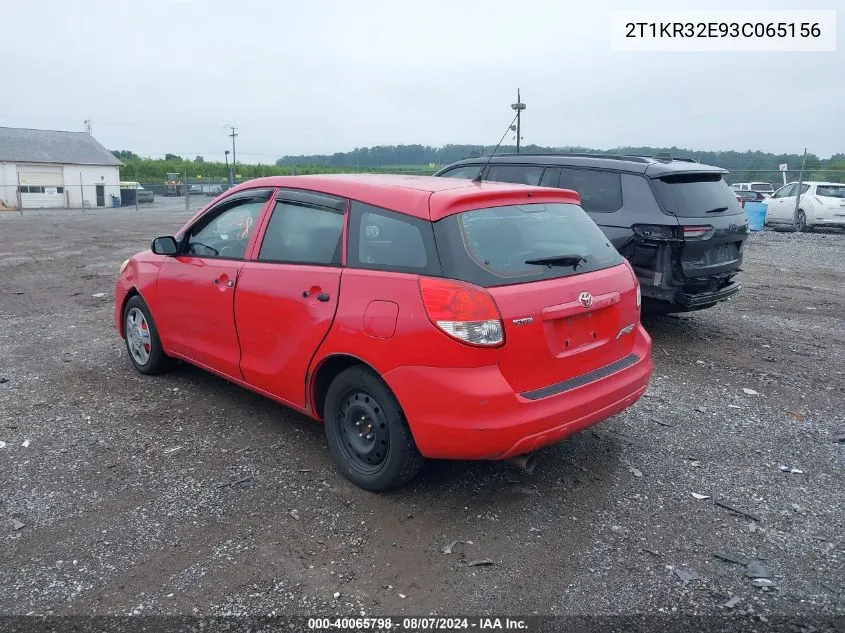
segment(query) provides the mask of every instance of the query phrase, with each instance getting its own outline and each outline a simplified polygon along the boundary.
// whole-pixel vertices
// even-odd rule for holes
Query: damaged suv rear
[[[448,166],[434,175],[473,179],[482,172],[482,179],[572,189],[581,194],[582,206],[634,268],[641,284],[644,309],[666,313],[698,310],[712,306],[734,295],[741,288],[736,276],[740,269],[748,227],[746,216],[734,193],[724,180],[725,170],[686,159],[611,155],[565,154],[504,154],[492,157],[469,159]]]

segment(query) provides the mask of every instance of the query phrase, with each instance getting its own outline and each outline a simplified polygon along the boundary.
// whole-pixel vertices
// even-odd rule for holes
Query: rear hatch
[[[486,288],[494,300],[503,321],[504,344],[498,348],[498,364],[503,375],[516,392],[534,391],[606,367],[609,375],[630,363],[635,340],[635,328],[639,321],[638,287],[630,268],[601,231],[578,205],[558,203],[531,203],[473,210],[447,217],[434,224],[437,246],[446,276]]]
[[[816,197],[823,206],[833,210],[839,215],[845,214],[845,184],[840,185],[834,184],[817,185],[816,190]]]
[[[737,202],[735,194],[725,182],[721,173],[696,172],[698,173],[674,174],[652,180],[658,201],[664,211],[676,217],[679,227],[678,237],[681,241],[678,260],[683,276],[687,278],[709,277],[733,272],[740,266],[742,258],[742,247],[747,235],[746,217],[741,204]]]

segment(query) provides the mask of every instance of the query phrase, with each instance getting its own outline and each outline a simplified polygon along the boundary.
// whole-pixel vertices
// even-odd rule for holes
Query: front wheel
[[[137,371],[142,374],[149,375],[164,373],[172,368],[173,360],[164,353],[155,323],[146,304],[139,295],[134,295],[127,301],[124,311],[124,325],[125,341],[130,360]]]
[[[803,210],[799,210],[797,217],[797,230],[800,232],[804,232],[808,230],[806,215]]]
[[[330,385],[325,402],[325,429],[328,446],[333,458],[342,474],[359,487],[376,492],[398,488],[412,480],[420,472],[423,462],[398,401],[383,381],[364,367],[352,367],[340,373]]]

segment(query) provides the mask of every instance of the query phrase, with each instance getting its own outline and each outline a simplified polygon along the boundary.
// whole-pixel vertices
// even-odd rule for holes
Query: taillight
[[[452,280],[421,277],[419,281],[421,296],[428,317],[441,331],[462,342],[473,345],[491,347],[500,345],[504,342],[503,324],[497,307],[492,297],[486,290],[470,284]]]
[[[684,238],[690,239],[701,238],[709,235],[713,231],[713,227],[709,225],[704,225],[700,226],[683,226],[682,229]]]

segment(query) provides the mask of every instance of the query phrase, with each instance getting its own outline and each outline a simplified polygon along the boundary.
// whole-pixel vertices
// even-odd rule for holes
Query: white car
[[[818,226],[824,226],[845,228],[845,184],[828,182],[809,181],[801,184],[801,192],[798,207],[797,229],[803,231]],[[766,224],[792,224],[798,192],[798,183],[790,183],[777,190],[772,197],[767,200]]]
[[[774,188],[771,183],[763,182],[751,182],[749,183],[735,183],[729,186],[733,189],[742,191],[742,190],[759,192],[766,198],[771,197],[774,193]]]

